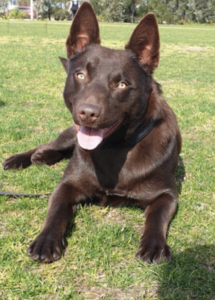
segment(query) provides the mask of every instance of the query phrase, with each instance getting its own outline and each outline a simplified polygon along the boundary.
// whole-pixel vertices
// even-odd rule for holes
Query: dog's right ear
[[[97,21],[95,13],[90,3],[86,2],[83,2],[83,3],[77,12],[71,26],[70,30],[69,35],[66,42],[67,57],[69,58],[73,55],[80,51],[82,51],[85,49],[86,45],[93,43],[100,44],[99,30],[98,21]]]
[[[69,64],[69,60],[65,58],[59,57],[60,60],[67,74],[68,74]]]
[[[136,53],[140,63],[144,63],[145,67],[152,73],[157,68],[159,61],[159,47],[160,49],[159,33],[157,21],[153,13],[148,13],[139,23],[135,29],[129,41],[125,47],[125,49],[129,49]]]

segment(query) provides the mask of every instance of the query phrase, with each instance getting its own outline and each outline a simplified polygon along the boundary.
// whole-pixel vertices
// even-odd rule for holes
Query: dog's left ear
[[[71,26],[70,30],[69,35],[66,42],[67,57],[69,58],[73,55],[80,51],[83,51],[87,44],[96,43],[96,44],[100,44],[99,30],[98,22],[94,11],[90,3],[86,2],[83,2],[83,3],[77,12]]]
[[[69,60],[65,58],[59,57],[60,60],[67,74],[68,74],[69,64]]]
[[[129,49],[136,53],[140,62],[144,64],[151,73],[157,68],[159,61],[159,47],[160,49],[159,33],[157,21],[155,15],[152,13],[148,13],[140,22],[135,29],[129,41],[125,47],[125,49]]]

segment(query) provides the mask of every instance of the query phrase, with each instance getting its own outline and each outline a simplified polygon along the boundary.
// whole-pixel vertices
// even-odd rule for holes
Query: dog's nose
[[[78,108],[78,112],[80,119],[84,122],[91,123],[95,122],[98,117],[100,116],[101,112],[100,108],[94,105],[90,104],[81,104]]]

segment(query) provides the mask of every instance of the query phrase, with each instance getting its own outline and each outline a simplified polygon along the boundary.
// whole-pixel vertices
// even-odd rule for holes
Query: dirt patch
[[[128,289],[123,290],[118,288],[110,288],[105,286],[103,287],[94,287],[80,286],[77,291],[79,295],[83,296],[85,300],[101,300],[106,298],[107,297],[111,298],[113,300],[123,299],[126,300],[133,300],[144,299],[148,296],[155,296],[157,293],[157,286],[153,287],[154,288],[147,289],[142,286],[137,287],[135,286]]]
[[[194,52],[204,52],[209,49],[207,47],[193,46],[188,46],[183,49]]]

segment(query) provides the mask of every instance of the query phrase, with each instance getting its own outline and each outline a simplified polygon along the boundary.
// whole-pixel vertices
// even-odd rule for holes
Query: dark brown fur
[[[68,223],[76,209],[76,205],[88,199],[98,198],[102,205],[116,205],[131,204],[145,208],[146,219],[144,232],[136,257],[145,262],[160,262],[171,259],[171,250],[166,241],[166,234],[168,225],[177,207],[177,193],[174,174],[181,146],[181,138],[175,115],[163,98],[158,84],[154,81],[152,74],[159,62],[159,36],[157,23],[154,15],[150,13],[138,24],[126,46],[126,50],[113,50],[100,46],[99,30],[95,15],[90,4],[85,2],[81,7],[75,17],[66,44],[68,60],[62,58],[62,62],[68,74],[64,92],[65,103],[72,114],[76,124],[97,129],[110,127],[121,120],[120,124],[112,134],[105,138],[101,145],[91,151],[84,150],[77,144],[76,131],[74,126],[67,129],[54,141],[39,146],[27,152],[10,157],[3,162],[4,169],[27,168],[32,162],[39,164],[45,163],[51,165],[65,158],[71,157],[70,161],[61,181],[50,198],[47,217],[41,232],[31,245],[28,251],[30,258],[44,262],[49,262],[59,259],[63,248],[62,241]],[[150,118],[156,120],[156,124],[149,134],[134,146],[130,146],[125,143],[135,133],[138,126],[147,122]],[[119,88],[119,82],[126,83],[126,87]],[[94,114],[87,115],[89,110]],[[78,75],[81,71],[82,77]]]

